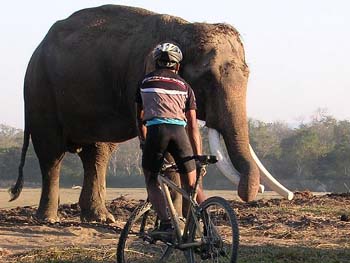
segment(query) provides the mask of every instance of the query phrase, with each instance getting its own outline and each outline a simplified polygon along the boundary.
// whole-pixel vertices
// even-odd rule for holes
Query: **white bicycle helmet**
[[[179,47],[174,44],[170,43],[162,43],[158,45],[157,45],[153,52],[153,58],[159,65],[167,67],[173,67],[175,64],[180,63],[183,57],[182,53]]]

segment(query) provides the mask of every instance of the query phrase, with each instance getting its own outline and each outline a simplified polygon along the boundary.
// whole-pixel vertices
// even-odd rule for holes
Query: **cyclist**
[[[201,154],[201,139],[197,123],[196,114],[196,106],[195,95],[189,84],[178,75],[181,61],[183,57],[182,53],[179,47],[172,43],[166,42],[157,45],[153,52],[153,57],[156,69],[145,76],[137,92],[136,98],[137,116],[140,142],[143,147],[142,165],[149,199],[158,215],[161,221],[158,231],[170,231],[171,227],[171,222],[167,213],[164,197],[158,185],[157,178],[159,172],[166,152],[169,152],[174,158],[180,172],[182,186],[188,191],[194,187],[196,176],[196,165],[194,160],[188,157]],[[197,202],[200,203],[206,199],[200,186],[197,195]],[[187,125],[187,133],[185,128]]]

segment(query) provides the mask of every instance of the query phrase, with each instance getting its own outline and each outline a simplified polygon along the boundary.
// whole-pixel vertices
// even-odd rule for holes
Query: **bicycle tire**
[[[150,202],[145,202],[137,207],[132,213],[124,227],[120,235],[117,250],[117,263],[127,263],[131,262],[135,263],[140,262],[144,263],[151,262],[186,262],[185,255],[182,251],[175,249],[159,240],[154,242],[155,243],[144,237],[147,237],[147,233],[156,227],[158,223],[156,213],[151,207]]]
[[[201,204],[200,207],[201,214],[199,220],[201,230],[197,230],[197,228],[193,223],[191,230],[190,239],[195,240],[200,238],[204,243],[200,248],[191,248],[188,253],[189,258],[188,262],[194,263],[207,262],[219,262],[236,263],[237,261],[239,241],[239,229],[235,213],[228,202],[224,198],[218,197],[210,197]]]

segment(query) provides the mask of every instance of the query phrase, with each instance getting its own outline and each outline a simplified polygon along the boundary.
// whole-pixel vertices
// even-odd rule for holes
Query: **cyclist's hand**
[[[200,175],[203,176],[205,176],[207,172],[206,168],[204,167],[202,167],[200,171]]]
[[[200,171],[200,175],[203,176],[206,174],[206,167],[202,165],[199,161],[196,161],[196,168],[199,173]]]

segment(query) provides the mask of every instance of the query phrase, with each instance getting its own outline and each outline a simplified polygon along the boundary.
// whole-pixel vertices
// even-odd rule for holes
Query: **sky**
[[[201,22],[214,23],[223,22],[231,24],[240,32],[245,48],[247,63],[250,69],[250,75],[248,83],[247,104],[248,117],[268,122],[281,121],[296,123],[307,120],[319,108],[326,109],[327,113],[339,119],[350,119],[350,107],[348,102],[350,97],[350,15],[349,17],[350,1],[344,0],[283,0],[243,0],[187,1],[183,0],[171,1],[158,0],[148,1],[144,0],[116,1],[63,0],[57,1],[35,0],[31,1],[3,1],[1,5],[0,26],[0,123],[19,128],[24,128],[23,81],[27,65],[33,52],[54,22],[65,18],[77,10],[107,4],[115,4],[141,7],[156,12],[179,16],[190,22]]]

